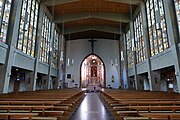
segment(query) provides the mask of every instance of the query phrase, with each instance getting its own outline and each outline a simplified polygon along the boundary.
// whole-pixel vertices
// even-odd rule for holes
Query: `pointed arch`
[[[82,88],[82,79],[83,81],[82,76],[82,69],[83,63],[86,61],[84,60],[88,60],[86,59],[92,56],[98,57],[97,58],[102,64],[103,74],[102,78],[103,76],[103,83],[102,87],[106,87],[106,71],[105,73],[106,70],[104,61],[100,58],[102,57],[100,57],[96,54],[93,53],[89,54],[82,60],[82,61],[80,65],[80,82],[79,80],[80,84],[79,82],[80,88]],[[95,76],[98,77],[100,76]],[[101,80],[101,82],[102,82],[102,81]]]

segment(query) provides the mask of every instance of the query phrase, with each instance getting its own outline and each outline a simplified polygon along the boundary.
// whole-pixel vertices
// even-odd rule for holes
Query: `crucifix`
[[[88,40],[90,43],[91,41],[92,54],[94,51],[94,42],[98,41],[96,39],[95,41],[92,37],[92,40]]]

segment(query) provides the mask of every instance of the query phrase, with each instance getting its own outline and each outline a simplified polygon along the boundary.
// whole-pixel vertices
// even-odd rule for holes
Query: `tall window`
[[[48,63],[49,53],[49,47],[50,35],[51,27],[51,23],[49,19],[45,13],[44,14],[43,19],[42,34],[41,42],[40,47],[40,59],[39,57],[40,61],[47,63]]]
[[[128,68],[131,68],[133,65],[133,59],[132,46],[132,40],[129,38],[131,38],[130,35],[130,29],[126,34],[127,48],[127,52],[128,64]]]
[[[136,62],[139,63],[145,60],[146,56],[145,58],[146,54],[145,56],[145,48],[143,36],[142,20],[142,16],[140,12],[136,18],[133,23],[134,23],[134,30],[135,40],[136,54],[136,60],[137,58]]]
[[[57,68],[57,60],[58,52],[59,48],[58,50],[59,46],[58,48],[59,44],[59,35],[55,29],[55,34],[53,44],[52,48],[53,46],[52,59],[52,67]]]
[[[23,0],[21,15],[20,22],[19,30],[19,34],[17,44],[17,49],[18,49],[29,55],[33,56],[34,58],[35,44],[36,35],[37,27],[37,18],[38,14],[39,4],[36,0]]]
[[[178,23],[179,31],[180,33],[180,1],[178,0],[174,0],[176,12],[177,19]]]
[[[9,20],[10,13],[12,0],[0,0],[0,42],[6,42],[7,32],[8,28]]]
[[[151,55],[152,56],[161,52],[168,48],[169,46],[167,34],[166,23],[164,11],[163,0],[148,0],[146,1],[147,15],[148,23],[149,37],[150,41]]]

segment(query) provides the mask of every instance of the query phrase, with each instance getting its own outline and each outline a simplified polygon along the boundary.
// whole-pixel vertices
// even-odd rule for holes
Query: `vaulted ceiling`
[[[41,3],[45,5],[54,16],[55,24],[56,22],[60,29],[64,28],[64,33],[66,40],[69,40],[88,38],[92,39],[93,38],[116,39],[117,40],[124,31],[124,29],[131,19],[131,13],[133,13],[138,5],[144,0],[41,0]]]

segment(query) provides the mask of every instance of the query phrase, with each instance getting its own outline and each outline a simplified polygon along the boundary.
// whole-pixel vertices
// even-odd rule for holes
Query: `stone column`
[[[150,45],[148,35],[148,29],[147,25],[148,27],[146,16],[145,3],[144,2],[140,4],[141,9],[142,19],[143,33],[144,34],[143,37],[145,45],[146,56],[147,66],[148,73],[149,87],[152,92],[153,89],[152,78],[151,73],[151,69],[150,54],[151,51],[150,50]]]
[[[35,59],[34,72],[33,81],[34,79],[33,84],[33,91],[37,90],[36,89],[37,75],[38,64],[39,60],[40,48],[42,33],[42,29],[43,21],[44,9],[44,5],[40,4],[38,20],[38,24],[37,33],[36,43],[35,54]]]
[[[60,34],[60,37],[57,39],[59,39],[58,50],[58,56],[57,61],[58,59],[57,64],[58,62],[57,68],[58,66],[57,80],[56,85],[57,89],[60,89],[61,85],[61,77],[60,77],[62,72],[61,69],[61,59],[60,61],[61,57],[61,49],[62,39],[60,38],[62,38]]]
[[[7,52],[6,62],[4,68],[3,66],[4,75],[2,79],[5,81],[0,81],[1,86],[0,91],[4,93],[8,93],[10,79],[11,73],[11,69],[13,64],[14,58],[14,52],[16,48],[17,41],[19,28],[21,12],[22,0],[13,0],[11,8],[11,12],[9,22],[7,39],[7,43],[9,46],[9,48]]]
[[[133,59],[134,63],[133,67],[134,73],[134,77],[135,85],[136,91],[138,88],[138,81],[137,83],[138,79],[137,73],[136,62],[136,56],[135,45],[134,47],[132,42],[132,46],[133,52],[132,50],[133,55]],[[132,39],[134,43],[134,32],[133,25],[133,21],[130,21],[130,35],[131,33],[130,37],[131,35],[131,41]]]
[[[123,80],[126,78],[127,82],[127,88],[129,88],[128,74],[128,59],[127,55],[128,57],[127,52],[127,43],[125,34],[123,34],[124,48],[124,63],[123,61],[121,65],[122,73],[122,77],[126,77],[125,78],[123,78],[121,79]],[[123,73],[123,69],[125,69],[125,76]],[[124,87],[124,81],[123,81],[122,82]],[[121,47],[123,47],[122,44]]]
[[[52,62],[52,54],[53,50],[52,49],[54,41],[55,25],[55,23],[52,23],[51,32],[50,45],[49,59],[48,63],[49,62],[48,78],[48,89],[51,89],[52,87],[52,80],[51,76]]]

